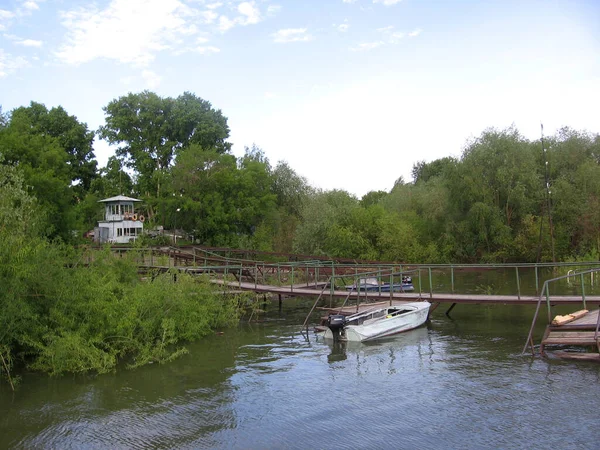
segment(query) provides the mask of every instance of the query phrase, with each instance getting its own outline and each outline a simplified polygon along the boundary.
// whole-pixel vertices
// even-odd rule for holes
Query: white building
[[[95,241],[102,243],[126,243],[134,241],[143,231],[143,223],[145,219],[143,215],[138,215],[135,211],[134,202],[140,202],[140,200],[121,195],[109,198],[98,201],[105,204],[105,220],[98,222],[98,226],[95,230]]]

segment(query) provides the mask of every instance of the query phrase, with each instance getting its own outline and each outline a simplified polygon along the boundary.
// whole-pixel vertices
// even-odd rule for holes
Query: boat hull
[[[408,311],[398,315],[387,315],[379,318],[368,320],[361,324],[355,325],[349,324],[343,327],[343,331],[339,336],[340,340],[352,342],[364,342],[382,338],[414,329],[422,325],[426,322],[431,303],[424,301],[422,302],[415,302],[402,305],[402,309]],[[325,339],[335,339],[331,329],[327,329],[324,334]],[[361,315],[356,315],[347,317],[350,323]]]

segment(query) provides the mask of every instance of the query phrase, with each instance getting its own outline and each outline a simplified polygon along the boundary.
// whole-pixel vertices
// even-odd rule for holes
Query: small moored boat
[[[324,333],[324,339],[338,339],[344,341],[350,341],[363,342],[385,337],[419,327],[426,322],[431,304],[426,301],[417,301],[395,306],[380,306],[348,316],[340,314],[330,314],[327,321],[327,327]]]
[[[357,284],[349,285],[346,286],[346,290],[350,291],[373,292],[390,292],[390,290],[394,292],[407,292],[414,291],[414,286],[412,283],[412,278],[408,276],[404,276],[401,283],[379,283],[377,278],[361,278]]]

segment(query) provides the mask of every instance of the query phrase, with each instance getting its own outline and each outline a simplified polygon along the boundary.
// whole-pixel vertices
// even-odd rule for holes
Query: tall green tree
[[[29,108],[17,108],[10,116],[8,123],[0,129],[0,152],[3,156],[3,163],[18,166],[26,184],[49,216],[48,232],[51,237],[59,237],[66,241],[73,240],[73,230],[79,229],[74,207],[78,200],[85,194],[84,183],[91,182],[92,177],[86,178],[87,170],[95,166],[95,161],[81,162],[81,167],[74,167],[76,151],[65,147],[66,143],[81,140],[90,143],[93,136],[87,132],[84,124],[77,124],[75,119],[67,114],[61,109],[54,109],[51,115],[43,105],[33,103]],[[89,156],[94,154],[83,149],[81,153]],[[58,123],[49,120],[56,117]],[[78,170],[87,165],[88,169]],[[58,131],[64,130],[64,135]]]
[[[226,119],[219,110],[214,110],[209,102],[187,92],[175,99],[169,97],[163,98],[150,91],[145,91],[136,94],[130,93],[112,101],[104,108],[106,124],[99,129],[100,136],[111,144],[118,146],[116,152],[136,174],[139,192],[151,195],[158,199],[162,197],[161,188],[168,180],[170,168],[179,151],[193,144],[202,149],[223,153],[230,149],[230,144],[225,141],[229,136],[229,130]]]
[[[31,102],[30,106],[17,108],[11,112],[9,124],[19,128],[19,132],[31,135],[49,136],[53,138],[65,154],[65,162],[68,167],[68,175],[77,195],[81,197],[86,193],[96,175],[97,164],[93,149],[94,132],[88,130],[87,124],[78,121],[76,117],[68,114],[62,106],[54,107],[49,110],[41,103]]]
[[[268,226],[274,212],[276,197],[272,191],[268,161],[259,149],[247,149],[245,156],[238,160],[232,155],[215,151],[207,151],[196,145],[192,145],[179,152],[173,171],[173,189],[176,194],[169,206],[168,216],[177,221],[179,225],[205,244],[239,246],[243,244],[257,245],[264,249],[265,241],[260,243],[253,239],[261,226]]]

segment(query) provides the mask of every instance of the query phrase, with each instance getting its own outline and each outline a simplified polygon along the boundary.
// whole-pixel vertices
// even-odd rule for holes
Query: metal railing
[[[565,275],[546,280],[543,285],[536,308],[528,336],[524,347],[522,353],[526,353],[527,347],[531,347],[532,354],[534,354],[534,349],[533,336],[534,330],[542,303],[545,297],[546,302],[548,321],[549,325],[552,321],[551,299],[549,289],[550,284],[557,281],[574,277],[580,277],[581,283],[581,293],[583,308],[587,310],[584,275],[599,272],[600,268],[596,268],[580,272],[575,272],[571,270]],[[599,312],[595,332],[595,338],[597,341],[600,325],[600,314]]]

